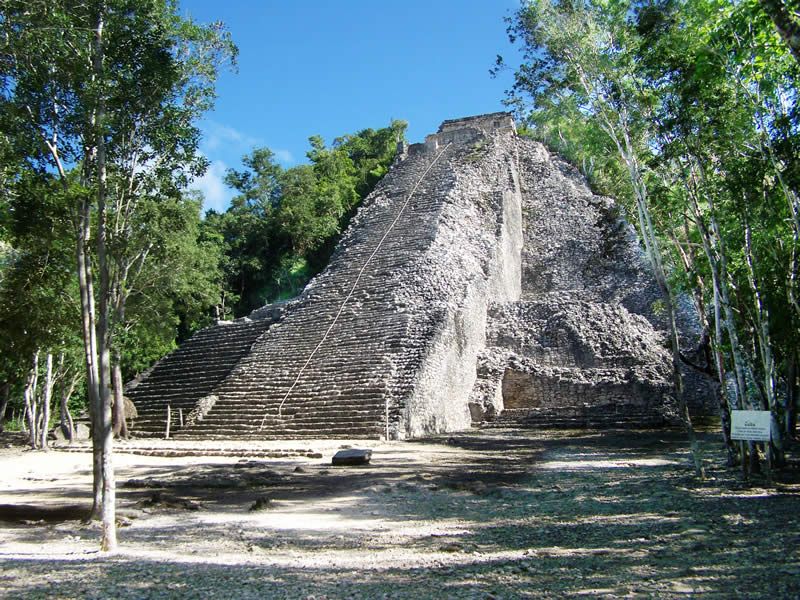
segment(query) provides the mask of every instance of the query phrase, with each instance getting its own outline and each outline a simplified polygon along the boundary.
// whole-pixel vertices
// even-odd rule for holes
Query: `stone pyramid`
[[[399,439],[466,428],[476,423],[566,425],[654,425],[671,418],[671,364],[658,292],[634,233],[612,200],[594,195],[576,170],[548,153],[542,145],[517,135],[512,117],[504,112],[444,122],[424,143],[401,147],[390,171],[358,210],[326,269],[293,301],[256,310],[249,317],[205,328],[127,389],[140,414],[132,430],[139,435],[164,435],[168,405],[171,431],[176,438],[230,439],[353,438]],[[698,372],[685,368],[687,399],[696,410],[709,408],[714,390]],[[685,355],[700,353],[700,332],[691,306],[683,302],[680,318]]]

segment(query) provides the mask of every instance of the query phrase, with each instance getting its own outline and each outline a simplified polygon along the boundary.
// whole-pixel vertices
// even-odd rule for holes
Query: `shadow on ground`
[[[79,597],[145,598],[231,596],[261,598],[462,598],[530,598],[566,596],[675,598],[688,596],[794,598],[800,596],[800,531],[795,524],[800,502],[795,472],[771,489],[742,485],[734,471],[711,468],[709,481],[695,480],[681,435],[671,431],[623,432],[510,432],[471,433],[423,441],[449,449],[429,464],[377,457],[370,467],[338,469],[326,466],[268,468],[256,460],[231,466],[205,464],[179,471],[154,470],[122,490],[127,504],[141,503],[154,493],[198,503],[200,511],[189,511],[171,527],[143,524],[121,532],[123,544],[161,548],[161,554],[52,560],[33,557],[0,558],[0,588],[10,598]],[[267,496],[285,508],[328,499],[335,503],[334,513],[308,514],[305,527],[280,526],[280,514],[267,524],[207,520],[202,516],[216,512],[245,516],[254,498]],[[704,434],[710,468],[723,462],[723,453],[715,434]],[[315,529],[313,518],[331,517],[334,527]],[[226,552],[213,551],[224,539]],[[197,544],[199,527],[206,545]]]

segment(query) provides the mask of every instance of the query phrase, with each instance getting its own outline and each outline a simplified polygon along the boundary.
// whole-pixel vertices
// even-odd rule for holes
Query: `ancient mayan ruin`
[[[614,424],[658,425],[674,415],[670,356],[659,294],[634,232],[611,199],[594,195],[576,169],[550,154],[541,144],[517,135],[512,117],[504,112],[444,122],[424,143],[402,146],[388,174],[361,206],[341,240],[328,267],[297,298],[283,305],[269,305],[233,322],[221,322],[201,331],[126,390],[140,413],[132,428],[135,435],[164,436],[168,409],[171,434],[177,438],[264,439],[317,437],[401,439],[483,425],[536,424],[575,426]],[[686,398],[695,410],[707,408],[712,396],[708,382],[695,371],[685,368]],[[686,355],[699,352],[700,335],[691,305],[683,301],[680,322]]]

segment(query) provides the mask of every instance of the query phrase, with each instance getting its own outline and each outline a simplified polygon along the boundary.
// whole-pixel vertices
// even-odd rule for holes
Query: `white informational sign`
[[[731,440],[759,441],[769,441],[771,438],[771,411],[732,410],[731,436]]]

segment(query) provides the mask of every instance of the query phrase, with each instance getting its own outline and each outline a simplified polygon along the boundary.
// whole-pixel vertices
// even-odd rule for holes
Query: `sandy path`
[[[0,523],[0,596],[12,598],[152,598],[185,597],[319,598],[548,597],[555,595],[678,597],[697,592],[728,597],[796,597],[800,592],[799,531],[793,525],[800,501],[797,485],[785,483],[773,489],[743,488],[732,473],[718,471],[708,483],[693,480],[680,437],[670,432],[624,433],[495,432],[464,434],[429,443],[323,442],[247,447],[259,451],[293,448],[321,454],[323,458],[159,457],[118,453],[119,506],[125,526],[120,529],[121,550],[111,557],[97,554],[97,528],[74,521]],[[37,453],[0,450],[0,504],[23,504],[51,507],[89,503],[89,454],[63,452]],[[341,444],[374,448],[373,463],[368,468],[332,468],[329,458]],[[268,509],[252,512],[248,510],[258,498],[269,498]],[[176,446],[161,443],[162,452]]]

